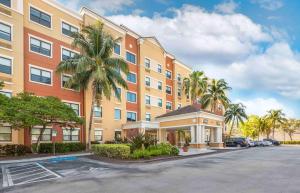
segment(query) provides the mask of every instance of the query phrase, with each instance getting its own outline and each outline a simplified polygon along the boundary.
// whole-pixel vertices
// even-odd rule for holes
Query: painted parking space
[[[3,187],[7,187],[20,185],[39,182],[53,180],[59,178],[61,178],[61,176],[54,172],[48,169],[39,163],[35,162],[33,163],[27,163],[10,165],[6,165],[2,166],[3,183]]]

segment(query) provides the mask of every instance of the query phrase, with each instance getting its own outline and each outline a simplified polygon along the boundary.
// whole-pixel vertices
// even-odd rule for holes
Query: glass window
[[[127,121],[131,121],[134,122],[136,121],[136,113],[134,112],[127,112]]]
[[[12,141],[12,131],[11,127],[0,126],[0,141]]]
[[[12,74],[12,60],[8,58],[2,57],[0,55],[0,72],[7,74]]]
[[[148,105],[152,104],[151,103],[151,97],[148,95],[146,95],[145,98],[145,103]]]
[[[149,87],[150,87],[151,83],[151,81],[150,77],[145,77],[145,85]]]
[[[136,94],[131,92],[127,92],[127,100],[128,102],[132,102],[135,103],[136,101]]]
[[[5,24],[0,22],[0,38],[7,41],[11,41],[11,26]]]
[[[79,133],[80,130],[76,128],[75,129],[65,128],[63,130],[63,140],[66,141],[79,141],[79,135],[80,131]]]
[[[181,98],[181,88],[178,88],[177,94],[179,98],[180,96]]]
[[[170,86],[166,86],[166,93],[170,95],[171,95],[172,91],[171,87]]]
[[[158,102],[157,106],[158,104],[158,107],[162,107],[162,99],[158,99],[157,102]]]
[[[160,81],[158,81],[157,88],[158,90],[162,90],[162,82]]]
[[[121,110],[119,109],[114,109],[114,119],[116,120],[120,120],[121,118]]]
[[[168,110],[172,110],[172,104],[170,102],[166,102],[166,109]]]
[[[51,72],[49,71],[39,69],[34,67],[30,67],[30,80],[34,82],[37,82],[45,84],[49,84],[50,85],[52,81],[51,80]]]
[[[170,71],[166,71],[166,78],[171,79],[172,79],[172,73]]]
[[[177,81],[180,82],[181,80],[181,74],[178,73],[177,76]]]
[[[127,81],[128,81],[132,83],[136,83],[136,74],[129,72],[127,76]]]
[[[126,59],[127,61],[132,63],[135,64],[136,62],[136,56],[133,54],[129,52],[126,52]]]
[[[94,106],[94,117],[99,118],[103,117],[102,116],[102,107]]]
[[[158,73],[162,73],[162,66],[159,64],[158,63],[157,70]]]
[[[120,102],[121,100],[121,96],[122,92],[121,94],[121,88],[118,87],[116,92],[118,92],[113,94],[115,95],[113,96],[117,97],[117,93],[118,93],[118,94],[120,97]]]
[[[73,34],[78,32],[78,28],[64,22],[62,22],[62,32],[63,34],[68,36],[71,37],[73,36]]]
[[[2,94],[10,98],[12,97],[12,93],[10,92],[8,92],[0,90],[0,94]]]
[[[51,44],[35,38],[31,37],[30,40],[30,50],[37,53],[51,57]]]
[[[51,141],[52,137],[52,129],[50,128],[46,128],[43,133],[42,138],[41,136],[41,141]],[[43,128],[32,128],[32,132],[31,130],[32,136],[32,141],[37,141],[42,129]]]
[[[94,140],[97,141],[102,141],[103,139],[103,130],[95,130],[94,133]]]
[[[62,60],[67,60],[75,57],[76,53],[69,50],[63,48],[62,51]]]
[[[114,46],[114,53],[118,55],[121,55],[121,48],[120,44],[117,44],[117,42]]]
[[[151,121],[151,114],[150,113],[146,113],[145,120],[147,121]]]
[[[78,116],[80,115],[79,108],[79,104],[73,103],[69,103],[65,102],[65,104],[71,107]]]
[[[151,64],[150,59],[146,58],[145,59],[145,67],[149,69],[151,66]]]
[[[0,0],[0,4],[2,4],[8,7],[11,7],[11,0]]]
[[[51,28],[51,16],[47,14],[32,7],[30,7],[30,20],[40,24],[46,27]]]
[[[69,75],[64,75],[66,74],[62,75],[62,87],[67,88],[68,88],[66,85],[69,80],[70,80],[71,76]]]
[[[122,131],[115,131],[115,140],[119,140],[122,139],[121,132]]]

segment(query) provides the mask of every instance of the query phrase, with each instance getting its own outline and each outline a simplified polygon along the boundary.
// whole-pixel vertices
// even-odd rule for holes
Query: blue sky
[[[269,109],[283,109],[288,116],[298,118],[300,117],[300,78],[298,74],[300,70],[300,26],[297,18],[300,18],[300,1],[296,0],[168,0],[59,0],[69,8],[78,10],[82,6],[89,7],[119,24],[123,24],[142,35],[156,36],[167,50],[177,56],[178,59],[196,70],[204,70],[209,77],[226,79],[233,89],[230,93],[231,101],[236,102],[241,102],[247,106],[247,112],[262,115]]]

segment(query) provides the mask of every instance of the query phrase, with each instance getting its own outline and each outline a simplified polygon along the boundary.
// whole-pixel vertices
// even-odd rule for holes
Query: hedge
[[[31,153],[31,149],[28,147],[24,145],[14,144],[8,144],[10,145],[6,145],[0,146],[0,154],[6,156],[18,156],[25,155],[27,153]]]
[[[133,151],[133,152],[130,156],[131,158],[136,159],[145,158],[143,159],[148,159],[152,157],[159,156],[177,156],[179,153],[179,149],[176,147],[169,144],[163,143],[161,144],[151,146],[147,149],[141,149]]]
[[[279,143],[283,144],[287,144],[296,145],[300,145],[300,141],[282,141]]]
[[[83,151],[85,150],[85,144],[76,142],[72,142],[70,143],[55,143],[55,152],[58,153],[76,152]],[[39,152],[37,153],[53,153],[53,143],[41,143],[39,148]],[[32,145],[33,149],[36,149],[36,144],[34,144]]]
[[[94,144],[96,145],[92,145],[92,150],[94,153],[96,155],[104,157],[112,158],[125,159],[129,158],[130,154],[130,148],[128,145],[120,144]]]

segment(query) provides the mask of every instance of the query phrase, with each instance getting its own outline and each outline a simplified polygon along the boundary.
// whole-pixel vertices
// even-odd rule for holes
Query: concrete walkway
[[[217,150],[215,150],[204,148],[198,149],[200,148],[190,148],[189,147],[188,152],[183,152],[182,148],[180,148],[180,150],[179,155],[181,156],[185,156],[196,155],[208,153],[214,152]]]

